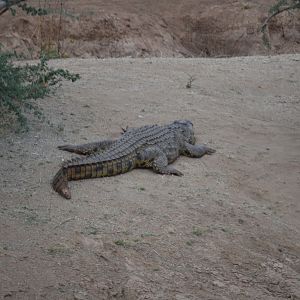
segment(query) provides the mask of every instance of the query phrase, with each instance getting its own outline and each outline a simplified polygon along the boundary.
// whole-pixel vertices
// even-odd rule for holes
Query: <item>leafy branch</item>
[[[0,109],[6,111],[15,115],[22,129],[28,130],[26,115],[23,113],[32,111],[37,118],[42,118],[42,113],[39,107],[35,104],[33,100],[43,98],[53,92],[56,87],[58,87],[63,79],[69,80],[73,82],[80,78],[79,74],[71,74],[68,70],[60,69],[56,69],[49,67],[47,57],[41,56],[39,64],[31,65],[27,64],[22,66],[16,66],[13,62],[14,55],[8,53],[0,52]]]
[[[38,15],[46,15],[47,13],[47,11],[45,9],[39,8],[38,9],[32,6],[28,5],[26,4],[28,3],[21,3],[27,1],[25,0],[0,0],[0,16],[6,12],[6,11],[10,10],[13,15],[17,14],[16,13],[14,6],[16,6],[20,8],[28,14],[33,16]]]
[[[263,40],[265,44],[268,48],[271,48],[270,42],[268,36],[267,37],[268,26],[271,20],[276,16],[286,11],[288,11],[296,9],[300,9],[300,0],[279,0],[276,4],[271,7],[269,11],[269,15],[262,25],[261,27],[261,31],[263,34]]]

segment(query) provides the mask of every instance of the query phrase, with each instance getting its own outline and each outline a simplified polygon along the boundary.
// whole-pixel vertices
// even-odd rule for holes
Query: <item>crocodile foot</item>
[[[216,150],[212,148],[206,147],[206,149],[204,150],[206,150],[205,154],[210,155],[216,152]]]

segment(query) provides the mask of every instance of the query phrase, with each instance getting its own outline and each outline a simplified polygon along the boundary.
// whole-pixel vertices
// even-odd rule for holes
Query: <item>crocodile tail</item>
[[[124,157],[116,159],[109,160],[103,161],[92,160],[85,162],[71,161],[65,165],[65,171],[64,175],[67,181],[74,180],[79,180],[84,179],[105,177],[118,175],[129,171],[135,167],[135,156],[131,155],[130,157]]]
[[[70,199],[71,198],[71,194],[70,190],[68,186],[67,169],[67,168],[63,166],[60,169],[54,177],[52,181],[52,185],[53,189],[66,199]]]

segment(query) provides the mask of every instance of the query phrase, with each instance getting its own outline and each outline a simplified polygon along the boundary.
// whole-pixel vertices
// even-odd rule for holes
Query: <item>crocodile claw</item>
[[[207,155],[210,155],[216,152],[216,150],[212,148],[207,147],[206,152]]]
[[[71,145],[61,145],[57,147],[59,150],[68,151],[73,150],[73,146]]]

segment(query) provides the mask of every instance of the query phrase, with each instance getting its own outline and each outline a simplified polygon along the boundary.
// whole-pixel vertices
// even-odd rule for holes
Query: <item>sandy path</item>
[[[53,126],[35,123],[28,134],[1,138],[0,149],[1,218],[0,243],[0,295],[9,299],[206,299],[300,299],[300,220],[299,216],[300,182],[300,115],[299,102],[300,54],[272,57],[256,57],[225,59],[157,59],[135,60],[131,59],[91,60],[71,59],[51,62],[81,74],[82,79],[74,84],[66,83],[57,95],[40,102]],[[73,156],[57,150],[55,146],[66,143],[83,143],[105,137],[118,137],[121,126],[138,126],[155,123],[161,124],[180,118],[193,120],[197,139],[217,149],[217,154],[199,160],[182,157],[176,161],[175,166],[184,173],[184,177],[162,176],[147,170],[136,170],[117,177],[71,182],[72,199],[67,201],[51,190],[50,183],[62,160]],[[189,73],[197,78],[191,89],[185,89]]]

